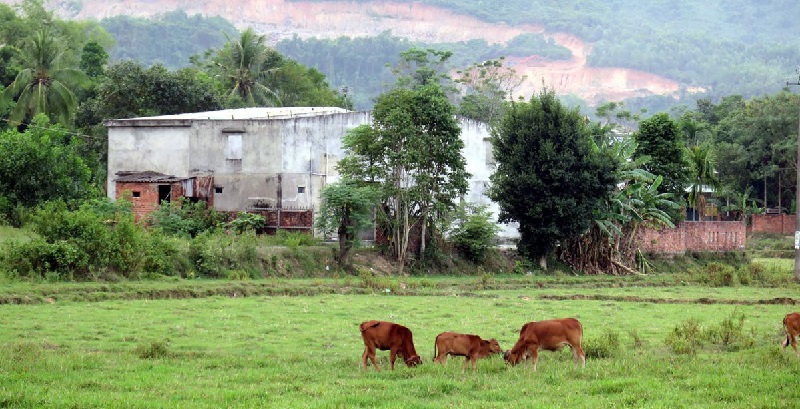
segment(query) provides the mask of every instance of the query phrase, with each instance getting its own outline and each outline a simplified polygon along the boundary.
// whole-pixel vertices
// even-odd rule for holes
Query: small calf
[[[362,355],[362,364],[365,371],[367,368],[367,360],[371,360],[373,365],[378,372],[380,371],[375,358],[376,349],[390,351],[390,359],[391,369],[394,370],[394,366],[397,354],[403,358],[405,364],[410,368],[422,363],[421,359],[416,352],[413,342],[413,336],[411,331],[406,327],[399,324],[383,321],[372,320],[363,322],[360,326],[361,335],[365,345],[364,351]]]
[[[434,362],[438,362],[444,365],[446,362],[448,354],[454,356],[465,356],[463,370],[465,370],[469,362],[471,361],[473,372],[475,372],[477,359],[482,358],[497,353],[503,352],[496,339],[484,340],[480,336],[469,334],[463,334],[452,332],[443,332],[438,335],[435,340],[434,351]]]

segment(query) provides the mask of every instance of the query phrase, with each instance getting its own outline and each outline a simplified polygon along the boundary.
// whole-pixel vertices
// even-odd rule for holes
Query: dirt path
[[[546,33],[542,27],[531,25],[510,26],[505,24],[491,23],[424,4],[380,1],[366,2],[343,1],[310,2],[279,0],[248,0],[232,2],[219,0],[83,0],[81,11],[73,17],[99,19],[121,14],[145,17],[180,8],[191,14],[217,15],[227,19],[240,28],[250,26],[268,35],[275,41],[295,35],[302,37],[336,38],[342,36],[373,36],[389,30],[396,36],[427,42],[453,42],[483,39],[490,43],[503,43],[523,33],[540,33],[553,38],[555,42],[569,49],[574,57],[567,61],[549,61],[537,56],[510,59],[519,73],[527,77],[517,94],[526,97],[541,87],[542,81],[561,94],[574,94],[591,103],[607,100],[619,100],[630,97],[652,95],[675,95],[680,88],[677,82],[645,72],[616,67],[587,67],[586,62],[590,47],[579,38],[567,33]],[[15,0],[0,0],[12,4]]]

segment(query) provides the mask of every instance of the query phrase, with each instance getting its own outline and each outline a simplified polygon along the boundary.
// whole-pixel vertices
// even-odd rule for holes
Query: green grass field
[[[710,288],[694,286],[605,287],[586,277],[587,284],[544,287],[504,278],[494,278],[495,289],[463,291],[430,290],[430,294],[400,296],[376,289],[367,294],[326,294],[299,296],[218,296],[199,298],[144,300],[70,301],[68,296],[25,305],[0,304],[0,407],[109,408],[355,408],[482,408],[551,407],[590,408],[629,407],[680,408],[796,407],[800,394],[795,382],[800,374],[800,362],[791,351],[781,352],[781,317],[800,307],[760,302],[800,296],[800,287],[774,288]],[[574,368],[570,351],[541,353],[537,373],[528,364],[509,368],[498,355],[478,361],[477,373],[462,372],[462,358],[449,359],[446,366],[431,363],[434,337],[445,329],[497,338],[504,350],[512,347],[524,322],[567,316],[578,317],[584,325],[584,348],[594,350],[610,334],[618,336],[622,348],[609,358],[588,357],[586,369]],[[392,320],[412,329],[416,346],[425,363],[414,369],[400,364],[393,373],[388,367],[388,352],[378,351],[381,373],[359,367],[363,346],[357,324],[368,319]],[[664,341],[677,326],[694,319],[702,328],[714,328],[736,314],[746,316],[741,329],[755,343],[738,349],[707,342],[693,354],[675,354]],[[98,285],[87,284],[42,284],[65,294]],[[478,278],[466,277],[442,280],[474,287]],[[312,282],[318,286],[346,286],[345,279]],[[138,283],[126,283],[127,291],[135,291]],[[590,294],[603,296],[595,299],[579,299]],[[25,284],[26,291],[33,291],[35,284]]]

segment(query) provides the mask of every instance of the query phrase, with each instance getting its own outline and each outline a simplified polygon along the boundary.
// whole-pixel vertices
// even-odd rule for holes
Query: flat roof
[[[241,120],[264,119],[282,119],[306,116],[328,115],[338,113],[346,113],[351,111],[337,107],[249,107],[251,108],[228,109],[224,110],[177,114],[146,117],[140,117],[124,119],[115,119],[107,122],[113,125],[127,122],[152,121],[161,121],[208,120]]]

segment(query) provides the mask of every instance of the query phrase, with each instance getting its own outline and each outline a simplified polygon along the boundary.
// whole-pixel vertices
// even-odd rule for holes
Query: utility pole
[[[798,124],[797,147],[796,184],[795,211],[796,215],[795,224],[795,235],[794,240],[795,254],[794,275],[795,281],[800,282],[800,118]],[[800,85],[800,68],[797,69],[798,77],[798,82],[787,82],[787,86],[792,85]]]

